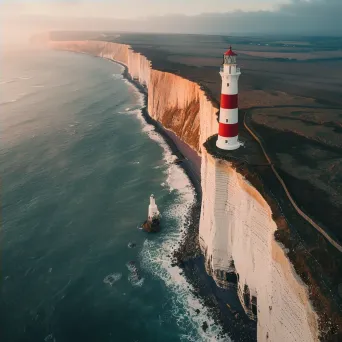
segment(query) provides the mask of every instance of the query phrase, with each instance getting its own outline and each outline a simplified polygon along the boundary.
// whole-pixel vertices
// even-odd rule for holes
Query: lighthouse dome
[[[228,51],[227,49],[227,51],[223,54],[226,56],[237,56],[237,54],[233,51],[231,45]]]

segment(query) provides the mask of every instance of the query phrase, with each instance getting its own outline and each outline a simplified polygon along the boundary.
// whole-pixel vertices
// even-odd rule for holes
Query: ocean
[[[123,67],[112,62],[82,54],[37,50],[3,51],[0,63],[4,66],[0,81],[1,132],[2,136],[0,160],[2,180],[1,282],[0,321],[1,341],[59,342],[78,341],[152,342],[157,341],[215,341],[219,329],[208,316],[208,312],[193,294],[180,269],[171,265],[170,255],[186,231],[187,216],[195,197],[194,189],[182,169],[173,163],[176,158],[162,138],[140,115],[144,97],[122,77]],[[160,234],[149,235],[138,228],[147,217],[150,193],[155,195],[162,217]],[[202,325],[205,320],[210,327],[204,332]],[[138,270],[138,278],[132,270],[132,262]],[[134,243],[135,248],[129,248],[129,243]]]

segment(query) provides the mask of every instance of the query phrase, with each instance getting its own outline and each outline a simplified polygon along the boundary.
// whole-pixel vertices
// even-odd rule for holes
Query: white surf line
[[[157,132],[152,124],[148,124],[142,115],[141,110],[135,109],[128,109],[127,113],[136,115],[142,125],[142,131],[148,134],[150,138],[159,144],[163,149],[163,158],[165,162],[167,177],[166,184],[170,191],[178,191],[178,202],[171,206],[168,211],[164,213],[164,217],[178,220],[178,225],[177,230],[169,233],[163,237],[162,242],[153,242],[146,239],[141,253],[142,263],[142,267],[152,274],[164,281],[166,287],[170,289],[173,294],[171,300],[173,309],[172,314],[175,318],[178,325],[184,333],[180,336],[181,341],[188,342],[198,341],[209,342],[227,342],[232,340],[227,335],[220,338],[216,337],[223,332],[221,325],[216,325],[205,305],[193,294],[194,288],[189,284],[184,276],[180,274],[183,270],[177,266],[173,267],[169,255],[173,254],[173,247],[180,244],[186,233],[187,218],[194,203],[195,197],[195,191],[189,179],[181,167],[173,163],[177,159],[171,149],[162,136]],[[144,96],[133,84],[127,81],[127,83],[136,90],[141,107],[144,106]],[[208,323],[208,328],[205,332],[202,328],[203,321]],[[198,309],[200,314],[195,313]]]

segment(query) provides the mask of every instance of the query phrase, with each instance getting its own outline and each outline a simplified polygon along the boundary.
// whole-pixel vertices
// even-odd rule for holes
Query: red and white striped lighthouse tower
[[[220,106],[219,125],[218,140],[217,138],[216,146],[221,149],[228,150],[234,150],[240,147],[240,144],[238,140],[238,81],[240,74],[240,68],[237,67],[236,60],[237,55],[233,52],[231,47],[223,56],[223,65],[221,68],[220,74],[222,78],[222,85]]]

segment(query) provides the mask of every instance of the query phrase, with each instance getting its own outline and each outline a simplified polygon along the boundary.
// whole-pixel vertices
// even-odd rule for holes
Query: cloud
[[[54,4],[53,7],[38,7],[30,1],[30,5],[16,7],[16,12],[2,11],[1,20],[5,28],[5,33],[17,34],[21,38],[38,31],[47,30],[95,30],[149,32],[184,33],[223,34],[264,34],[319,35],[342,35],[342,21],[340,17],[342,10],[342,0],[287,0],[291,2],[278,6],[275,10],[252,11],[238,11],[222,13],[206,13],[198,15],[180,15],[172,14],[164,16],[152,16],[147,18],[125,19],[115,19],[118,13],[114,8],[124,9],[119,1],[112,0],[111,4],[104,2],[99,3],[100,11],[90,11],[91,7],[89,2],[77,1],[64,6]],[[106,17],[102,14],[106,12]]]
[[[177,29],[192,33],[198,32],[201,33],[224,34],[234,33],[239,34],[287,34],[310,35],[342,35],[342,21],[340,18],[342,11],[342,0],[297,0],[288,4],[282,5],[275,11],[258,11],[250,12],[238,11],[231,13],[219,13],[205,14],[189,18],[184,22],[177,22]],[[171,23],[167,23],[165,17],[163,25],[165,29]],[[159,25],[163,24],[159,22]]]
[[[138,16],[152,16],[182,13],[182,14],[193,15],[202,13],[219,11],[226,12],[237,10],[246,10],[273,9],[275,4],[290,0],[245,0],[242,2],[238,0],[173,0],[111,0],[1,0],[2,10],[23,15],[27,14],[36,15],[49,15],[53,13],[54,16],[72,17],[99,17],[134,18]]]

